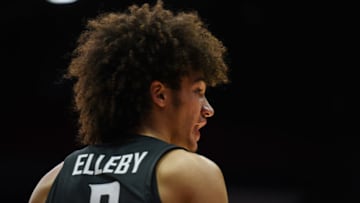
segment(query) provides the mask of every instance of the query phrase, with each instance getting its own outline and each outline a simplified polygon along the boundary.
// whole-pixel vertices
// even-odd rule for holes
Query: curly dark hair
[[[152,7],[147,3],[141,6],[135,5],[130,6],[126,12],[112,12],[104,13],[88,21],[85,29],[80,35],[65,77],[76,80],[73,88],[74,94],[75,109],[79,114],[79,137],[81,144],[93,144],[109,142],[134,129],[148,113],[150,106],[150,99],[149,86],[153,80],[159,80],[174,89],[179,89],[181,78],[193,71],[199,71],[204,74],[205,82],[211,87],[229,82],[227,74],[228,68],[224,60],[226,51],[223,43],[211,34],[195,11],[175,13],[164,8],[161,0]]]

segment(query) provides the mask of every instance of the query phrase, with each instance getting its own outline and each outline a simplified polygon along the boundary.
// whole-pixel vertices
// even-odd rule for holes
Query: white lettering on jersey
[[[136,173],[138,170],[141,163],[144,159],[148,153],[148,151],[143,152],[136,152],[134,153],[107,157],[103,154],[96,156],[92,153],[88,154],[81,154],[77,156],[73,170],[72,175],[97,175],[105,173],[124,174],[128,173],[129,170],[132,173]]]

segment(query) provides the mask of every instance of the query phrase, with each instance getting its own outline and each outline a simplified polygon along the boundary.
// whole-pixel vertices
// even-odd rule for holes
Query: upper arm
[[[161,200],[164,203],[181,203],[185,202],[190,203],[227,203],[228,199],[225,182],[220,168],[212,161],[204,157],[194,153],[187,152],[183,150],[174,150],[165,155],[160,161],[157,167],[157,175],[158,187]]]
[[[57,176],[63,165],[63,162],[61,162],[47,173],[43,176],[37,184],[33,191],[29,200],[29,203],[45,203],[49,192],[54,181]]]

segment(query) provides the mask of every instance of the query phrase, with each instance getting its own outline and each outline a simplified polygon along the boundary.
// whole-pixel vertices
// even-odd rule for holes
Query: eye
[[[205,89],[199,88],[198,87],[195,91],[195,93],[199,94],[201,96],[205,96]]]

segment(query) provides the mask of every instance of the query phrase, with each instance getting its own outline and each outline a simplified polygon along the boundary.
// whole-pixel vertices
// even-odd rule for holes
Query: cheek
[[[189,120],[189,117],[193,117],[194,118],[190,120],[194,120],[198,119],[199,115],[201,114],[201,110],[203,102],[203,101],[199,96],[195,94],[191,94],[191,96],[187,95],[183,95],[183,106],[182,111],[185,111],[182,113],[188,112],[186,113]]]
[[[202,103],[197,97],[196,99],[194,98],[189,106],[189,110],[191,111],[192,115],[194,115],[196,117],[201,114]]]

